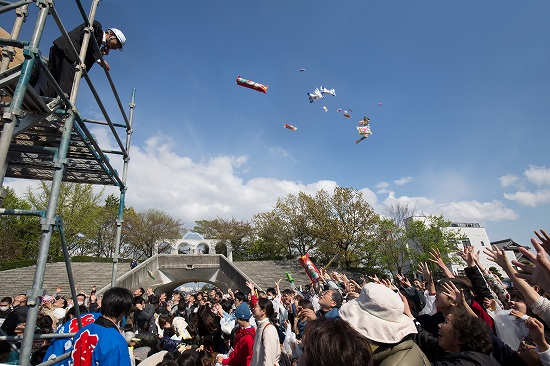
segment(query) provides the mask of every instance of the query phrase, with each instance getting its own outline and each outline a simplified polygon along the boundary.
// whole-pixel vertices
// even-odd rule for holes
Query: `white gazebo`
[[[180,254],[180,247],[187,248],[188,252],[187,254],[203,254],[200,248],[202,246],[208,248],[208,254],[216,254],[216,244],[223,240],[217,239],[206,239],[201,235],[197,233],[193,232],[188,232],[184,237],[180,239],[170,240],[163,240],[155,245],[155,251],[158,255],[158,249],[160,242],[168,243],[171,247],[171,254]],[[232,261],[232,248],[231,244],[226,242],[227,252],[226,258],[230,261]]]

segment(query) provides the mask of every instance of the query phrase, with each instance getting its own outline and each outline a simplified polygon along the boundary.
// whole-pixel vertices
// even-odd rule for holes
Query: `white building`
[[[452,222],[450,227],[445,228],[445,230],[453,231],[464,237],[461,243],[457,243],[457,250],[462,250],[466,247],[472,246],[476,254],[479,250],[479,260],[481,265],[486,268],[495,267],[501,273],[504,278],[508,278],[503,269],[495,263],[488,260],[488,256],[484,253],[484,249],[491,248],[491,243],[487,235],[485,228],[478,223],[466,223]],[[463,274],[463,270],[465,263],[451,264],[451,272],[456,273]],[[419,220],[426,221],[426,216],[413,216],[405,220],[406,224],[412,220]],[[506,255],[509,261],[515,260],[516,257],[513,251],[506,250]]]
[[[506,278],[507,276],[503,269],[494,262],[489,261],[488,256],[484,253],[484,249],[491,248],[491,243],[487,235],[485,228],[478,223],[464,223],[452,222],[450,227],[446,228],[446,230],[455,231],[461,236],[465,237],[459,245],[459,250],[463,250],[464,248],[469,246],[473,247],[476,254],[479,250],[479,260],[481,265],[485,268],[494,267]],[[462,264],[457,265],[453,263],[451,271],[461,273],[463,272],[464,265]],[[509,262],[516,259],[514,252],[510,251],[505,251],[505,252]]]

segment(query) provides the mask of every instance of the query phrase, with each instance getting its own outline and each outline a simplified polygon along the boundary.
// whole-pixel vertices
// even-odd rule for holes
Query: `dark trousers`
[[[48,69],[61,88],[63,92],[70,96],[71,91],[76,70],[73,62],[66,58],[65,53],[61,49],[54,45],[50,49],[48,64]],[[53,98],[57,96],[57,92],[49,82],[46,93],[46,96]]]

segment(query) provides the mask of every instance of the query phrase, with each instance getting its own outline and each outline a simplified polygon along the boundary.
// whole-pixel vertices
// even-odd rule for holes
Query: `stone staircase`
[[[98,263],[79,263],[71,263],[71,267],[74,281],[79,290],[84,290],[87,294],[95,284],[99,289],[111,282],[112,270],[112,263],[96,262]],[[32,288],[36,265],[22,268],[0,271],[0,298],[6,296],[13,296],[21,293],[25,293]],[[53,295],[59,285],[62,289],[61,295],[70,296],[69,283],[65,263],[60,262],[56,263],[47,263],[43,286],[47,294]],[[128,263],[119,263],[118,268],[117,277],[120,276],[130,270]]]
[[[304,285],[311,283],[303,268],[297,260],[276,261],[272,260],[268,260],[266,261],[238,261],[234,263],[239,269],[245,273],[259,286],[265,291],[268,287],[274,287],[274,283],[280,279],[283,279],[280,284],[280,291],[290,287],[290,285],[286,278],[285,272],[289,272],[294,279],[297,286]]]
[[[310,280],[297,260],[287,261],[245,261],[233,262],[237,267],[246,274],[259,286],[264,290],[274,286],[274,282],[282,278],[280,286],[281,290],[291,287],[286,280],[285,271],[289,272],[295,280],[297,286],[309,284]],[[111,283],[112,263],[88,263],[76,262],[71,265],[74,280],[79,289],[89,293],[94,284],[99,289]],[[0,298],[6,296],[13,296],[21,293],[25,293],[32,288],[36,265],[22,268],[0,271]],[[62,295],[70,296],[69,285],[65,263],[47,263],[43,286],[47,294],[53,294],[58,286],[62,287]],[[117,278],[130,270],[128,263],[119,263]]]

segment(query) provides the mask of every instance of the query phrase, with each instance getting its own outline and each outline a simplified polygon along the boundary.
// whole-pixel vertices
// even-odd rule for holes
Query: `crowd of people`
[[[77,333],[71,338],[35,339],[31,361],[33,365],[70,353],[70,358],[59,361],[62,365],[220,366],[297,365],[302,366],[369,365],[550,365],[550,346],[547,332],[550,319],[550,260],[550,236],[542,229],[531,242],[537,254],[520,249],[532,263],[508,262],[504,251],[495,247],[484,250],[488,257],[505,271],[514,286],[509,286],[480,264],[478,254],[468,246],[460,253],[465,263],[464,276],[457,276],[450,271],[437,251],[430,252],[431,260],[445,273],[442,278],[434,278],[427,263],[420,263],[418,279],[411,279],[399,274],[392,280],[372,277],[354,279],[338,272],[322,273],[322,281],[298,287],[292,281],[282,290],[280,280],[263,292],[247,281],[247,288],[188,292],[154,293],[153,289],[136,288],[133,293],[128,289],[114,287],[97,297],[95,286],[90,293],[79,292],[76,301],[61,295],[62,291],[42,298],[35,333]],[[7,335],[21,335],[24,330],[27,307],[25,295],[0,299],[1,328]],[[2,342],[0,362],[17,363],[17,351],[7,342]],[[80,313],[81,329],[75,314],[77,307]]]

